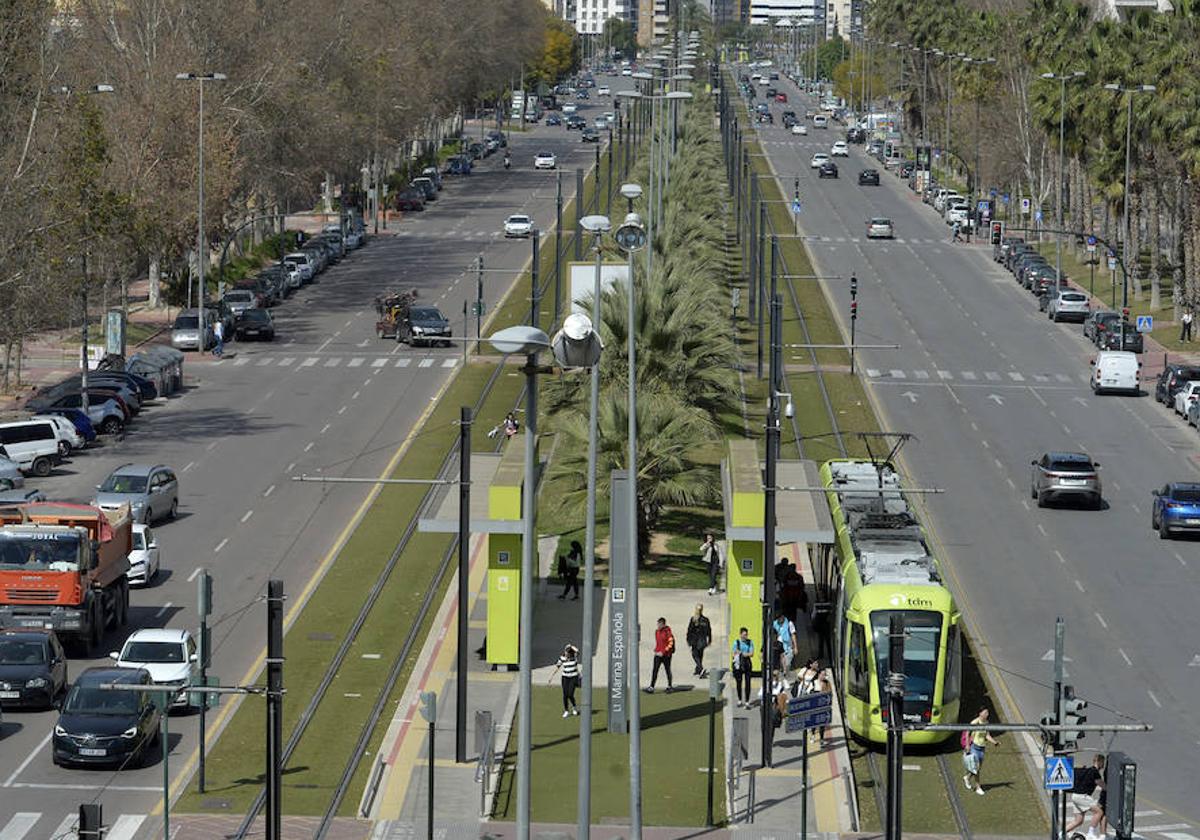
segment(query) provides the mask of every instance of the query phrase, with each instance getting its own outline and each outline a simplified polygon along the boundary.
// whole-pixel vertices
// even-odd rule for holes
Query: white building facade
[[[637,0],[573,0],[575,8],[574,22],[577,31],[582,34],[593,35],[602,34],[605,21],[614,16],[633,23],[637,22]]]

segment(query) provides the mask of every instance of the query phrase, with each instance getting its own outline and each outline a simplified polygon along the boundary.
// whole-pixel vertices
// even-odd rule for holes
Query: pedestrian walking
[[[552,683],[555,675],[561,672],[561,679],[563,703],[563,710],[562,717],[566,718],[570,715],[578,716],[579,712],[575,696],[580,684],[580,670],[578,649],[569,642],[563,649],[548,682]]]
[[[803,577],[794,565],[789,564],[785,574],[781,589],[781,608],[790,621],[795,622],[800,612],[808,612],[808,599]]]
[[[952,242],[960,242],[962,241],[960,233],[960,225],[957,221],[952,224]]]
[[[741,626],[737,638],[733,641],[731,668],[735,680],[738,708],[749,708],[752,696],[751,692],[752,660],[755,645],[749,636],[748,628]]]
[[[1105,757],[1098,753],[1093,758],[1092,765],[1076,770],[1071,797],[1071,803],[1076,812],[1070,822],[1065,826],[1064,833],[1068,837],[1081,826],[1086,818],[1091,817],[1087,833],[1088,840],[1095,840],[1095,829],[1099,826],[1101,814],[1100,798],[1104,791],[1104,779]]]
[[[660,667],[665,671],[668,692],[673,691],[673,681],[671,669],[671,660],[676,647],[676,643],[672,631],[664,617],[659,617],[655,632],[655,644],[652,674],[650,686],[646,689],[647,693],[653,693],[656,685]]]
[[[214,346],[212,350],[212,355],[218,358],[222,357],[223,353],[224,337],[224,329],[223,322],[219,319],[215,321],[213,328],[214,340]]]
[[[503,428],[506,438],[510,439],[516,436],[519,430],[519,424],[513,412],[509,412],[506,416],[503,422]]]
[[[1191,342],[1194,316],[1190,306],[1181,317],[1181,327],[1180,342]]]
[[[712,596],[716,594],[720,571],[720,553],[714,535],[707,532],[699,549],[702,561],[707,563],[709,575],[710,586],[708,594]]]
[[[963,778],[966,788],[981,796],[985,794],[980,781],[980,776],[986,745],[994,745],[998,743],[986,729],[964,731],[962,738],[962,745],[964,749],[964,766],[967,771]],[[983,726],[987,724],[989,717],[989,712],[987,708],[982,708],[974,719],[970,720],[971,725]]]
[[[577,541],[572,541],[570,551],[562,560],[562,576],[564,583],[564,590],[557,598],[564,601],[568,592],[574,590],[573,600],[579,600],[579,574],[583,559],[583,550],[581,544]]]
[[[795,624],[781,611],[777,611],[776,617],[771,626],[772,632],[778,644],[775,650],[777,657],[775,668],[782,673],[790,669],[792,661],[798,649]]]
[[[705,649],[712,643],[712,633],[710,621],[703,613],[703,605],[697,602],[693,615],[689,621],[686,637],[695,665],[693,675],[702,677],[706,673],[703,664],[703,657]]]

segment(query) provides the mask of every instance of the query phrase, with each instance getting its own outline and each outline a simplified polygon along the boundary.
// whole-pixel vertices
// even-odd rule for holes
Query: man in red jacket
[[[668,685],[666,690],[670,692],[673,688],[673,683],[671,669],[671,661],[676,645],[672,630],[668,625],[665,618],[661,617],[657,621],[657,626],[655,632],[655,640],[654,661],[650,686],[645,690],[649,693],[653,693],[658,676],[660,665],[665,671]]]

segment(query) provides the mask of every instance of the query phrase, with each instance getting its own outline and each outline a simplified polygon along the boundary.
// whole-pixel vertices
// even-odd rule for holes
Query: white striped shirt
[[[577,658],[569,659],[564,656],[560,656],[558,660],[557,666],[562,672],[562,676],[566,678],[579,677],[579,661]]]

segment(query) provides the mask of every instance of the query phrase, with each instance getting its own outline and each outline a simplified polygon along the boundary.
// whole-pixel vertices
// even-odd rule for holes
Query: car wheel
[[[72,447],[71,447],[70,443],[64,440],[60,440],[58,443],[58,449],[60,456],[65,458],[70,455]]]
[[[1039,508],[1043,508],[1047,505],[1044,497],[1041,493],[1035,493],[1036,503]]]
[[[1171,538],[1170,532],[1164,520],[1158,524],[1158,535],[1161,540],[1167,540]]]
[[[43,457],[36,458],[32,465],[32,472],[39,477],[46,477],[50,475],[53,466],[49,458]]]
[[[101,423],[100,432],[107,435],[114,435],[120,432],[122,424],[116,417],[108,417]]]
[[[177,519],[178,513],[178,502],[177,498],[172,500],[171,506],[168,515],[168,519],[173,520]]]

